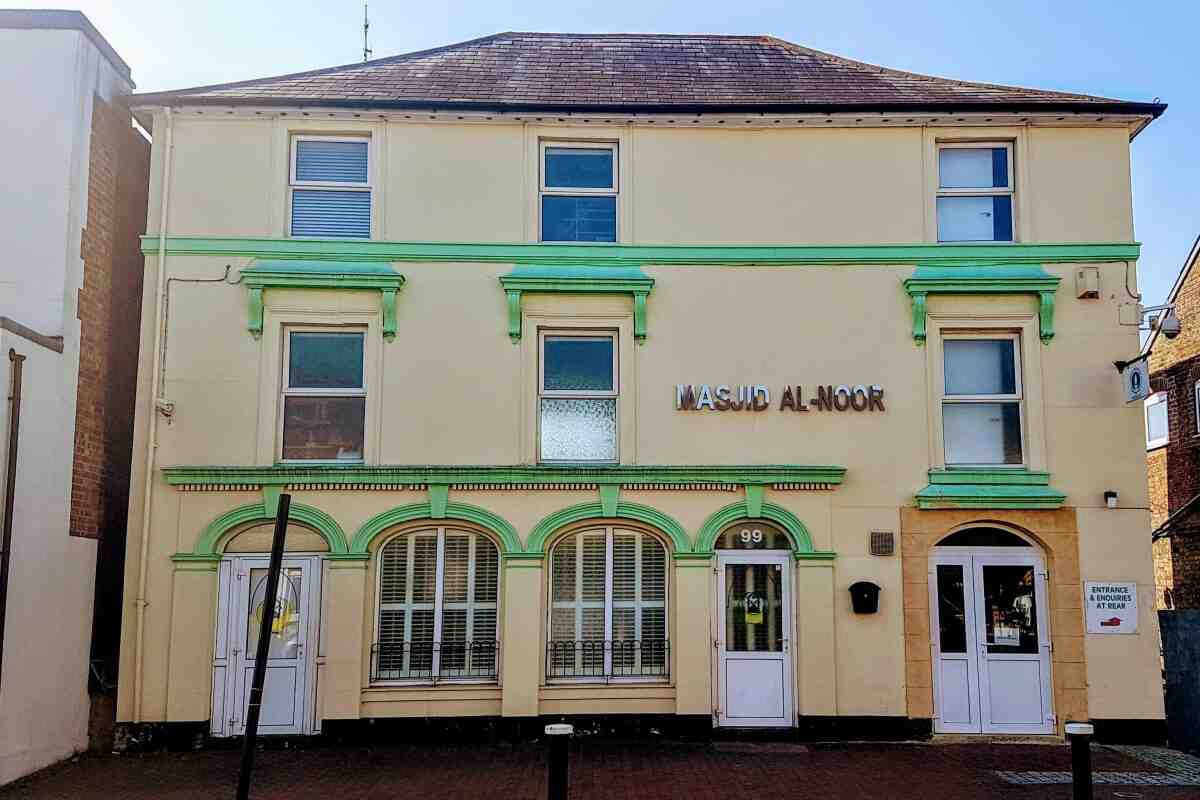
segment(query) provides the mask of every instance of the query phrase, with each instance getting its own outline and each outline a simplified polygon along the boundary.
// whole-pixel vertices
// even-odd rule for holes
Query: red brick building
[[[1166,302],[1174,304],[1183,331],[1174,340],[1154,332],[1148,341],[1152,395],[1146,402],[1147,434],[1147,454],[1158,603],[1160,608],[1200,608],[1200,267],[1200,238],[1196,239]]]

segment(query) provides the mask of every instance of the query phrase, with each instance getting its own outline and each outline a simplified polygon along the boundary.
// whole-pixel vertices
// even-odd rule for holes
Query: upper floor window
[[[1023,464],[1022,397],[1018,335],[1012,334],[986,337],[948,336],[943,339],[944,386],[942,398],[942,415],[945,463],[949,466],[1018,466]]]
[[[541,146],[540,197],[541,240],[548,242],[615,242],[617,237],[617,199],[618,193],[617,144],[543,142]]]
[[[300,237],[328,237],[369,238],[371,234],[371,191],[369,164],[370,141],[365,138],[295,136],[292,140],[290,180],[291,208],[290,235]]]
[[[604,526],[570,534],[557,541],[550,558],[550,608],[546,668],[548,678],[666,677],[669,663],[666,616],[667,584],[667,555],[665,546],[652,534]]]
[[[544,462],[615,462],[617,458],[617,401],[618,393],[616,333],[565,334],[541,333],[539,337],[539,459]]]
[[[1144,407],[1146,434],[1146,445],[1148,449],[1159,447],[1168,444],[1169,440],[1168,393],[1160,392],[1150,396],[1144,400]]]
[[[287,330],[284,357],[285,372],[282,384],[282,460],[362,460],[365,431],[366,389],[364,369],[364,332],[315,330]]]
[[[936,201],[937,235],[940,242],[1013,241],[1013,160],[1011,144],[947,143],[938,145],[938,184]]]
[[[462,679],[485,680],[496,678],[498,643],[499,552],[494,542],[482,533],[438,527],[396,536],[381,548],[379,556],[377,636],[373,651],[372,681]]]

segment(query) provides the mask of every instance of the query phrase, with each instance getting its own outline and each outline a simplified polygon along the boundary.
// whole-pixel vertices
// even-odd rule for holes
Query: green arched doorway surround
[[[275,518],[275,509],[269,508],[265,501],[240,506],[222,514],[208,524],[191,552],[176,553],[171,560],[178,562],[215,562],[221,559],[223,549],[232,535],[248,525],[255,523],[272,522]],[[343,530],[332,517],[315,507],[295,503],[290,506],[289,521],[308,527],[323,538],[329,549],[328,558],[343,559],[352,557]]]
[[[800,519],[783,507],[767,502],[754,503],[758,508],[751,508],[751,502],[741,501],[724,507],[713,514],[705,521],[700,530],[696,547],[696,554],[712,555],[718,535],[729,525],[743,519],[763,519],[771,521],[783,529],[791,541],[793,554],[796,560],[833,560],[837,554],[832,551],[819,551],[814,548],[810,533]]]

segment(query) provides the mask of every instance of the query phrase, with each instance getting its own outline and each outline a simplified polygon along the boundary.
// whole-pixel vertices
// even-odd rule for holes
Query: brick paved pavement
[[[818,798],[822,800],[908,798],[947,800],[1002,797],[1014,800],[1069,799],[1072,789],[1065,785],[1011,785],[995,774],[995,770],[1058,771],[1069,769],[1069,748],[1059,745],[975,744],[902,745],[822,745],[619,743],[583,740],[572,754],[572,800],[745,800],[749,798]],[[544,790],[545,755],[538,745],[517,746],[332,748],[269,751],[258,754],[255,798],[287,800],[415,797],[426,800],[486,798],[490,800],[537,800]],[[81,800],[231,798],[239,755],[233,750],[188,753],[86,757],[50,769],[0,791],[0,800],[23,798]],[[1197,788],[1134,785],[1096,787],[1096,800],[1197,800]],[[1105,748],[1095,748],[1095,769],[1165,776],[1169,769]]]

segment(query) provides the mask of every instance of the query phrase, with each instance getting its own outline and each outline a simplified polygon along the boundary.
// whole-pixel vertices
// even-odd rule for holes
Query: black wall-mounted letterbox
[[[849,587],[852,603],[852,609],[855,614],[873,614],[878,612],[880,588],[877,584],[867,581],[859,581]]]

